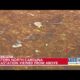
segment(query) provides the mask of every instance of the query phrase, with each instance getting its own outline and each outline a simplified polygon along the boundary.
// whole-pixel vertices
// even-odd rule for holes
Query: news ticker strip
[[[70,65],[75,66],[80,65],[80,58],[37,58],[39,59],[35,58],[16,58],[12,57],[14,58],[0,58],[0,66],[69,66]]]

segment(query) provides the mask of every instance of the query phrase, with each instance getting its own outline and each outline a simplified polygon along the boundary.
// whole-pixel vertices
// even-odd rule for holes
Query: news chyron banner
[[[23,58],[25,57],[16,58],[12,56],[0,56],[0,66],[67,66],[74,65],[72,66],[79,65],[80,65],[80,58]]]

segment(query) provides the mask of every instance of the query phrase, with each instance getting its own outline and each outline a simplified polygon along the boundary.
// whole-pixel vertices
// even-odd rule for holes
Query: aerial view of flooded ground
[[[20,57],[37,58],[42,58],[46,57],[59,58],[64,57],[62,58],[75,57],[80,57],[80,10],[0,10],[0,55],[12,55],[15,57]],[[19,70],[54,70],[59,70],[76,69],[80,69],[80,67],[62,66],[58,67],[50,66],[44,67],[34,66],[28,66],[22,67],[24,66],[10,67],[6,66],[4,67],[0,67],[0,70],[12,70],[10,69]]]

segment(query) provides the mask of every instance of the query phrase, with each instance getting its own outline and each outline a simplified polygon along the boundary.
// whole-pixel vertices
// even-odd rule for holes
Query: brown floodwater
[[[59,58],[64,57],[64,58],[73,57],[80,57],[80,10],[0,10],[0,55],[12,55],[15,57],[27,57],[34,58],[51,57],[57,57],[55,58],[61,57]],[[23,66],[17,67],[10,67],[4,66],[6,67],[0,67],[1,70],[11,69],[18,70],[22,70],[20,69],[27,70],[44,70],[46,69],[51,70],[55,70],[59,69],[63,70],[72,69],[80,69],[80,67],[63,67],[65,66],[57,67],[49,67],[51,66],[45,67],[38,67],[40,66],[32,67],[34,66],[28,67],[29,66],[21,67]]]

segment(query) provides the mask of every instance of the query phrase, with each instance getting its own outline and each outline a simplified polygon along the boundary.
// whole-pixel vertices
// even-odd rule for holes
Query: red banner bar
[[[32,58],[0,58],[0,65],[6,65],[4,66],[9,65],[67,65],[68,63],[68,58],[40,58],[36,59]]]
[[[68,64],[68,58],[43,58],[44,61],[51,61],[49,62],[53,61],[57,61],[59,65],[60,64]]]

